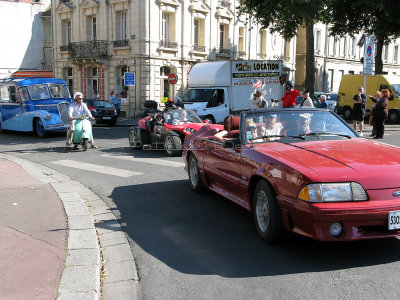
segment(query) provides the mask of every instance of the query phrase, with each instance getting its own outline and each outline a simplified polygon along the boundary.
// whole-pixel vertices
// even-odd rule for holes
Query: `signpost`
[[[125,72],[124,75],[124,85],[127,86],[128,86],[128,119],[130,119],[131,107],[131,102],[130,95],[129,86],[135,86],[135,74],[134,72],[130,73],[129,72]],[[136,103],[135,106],[136,108]]]
[[[173,96],[175,100],[175,84],[177,83],[178,79],[178,75],[175,73],[170,73],[168,76],[168,80],[169,84],[173,85]]]
[[[358,45],[360,46],[364,45],[364,53],[363,64],[364,84],[364,93],[366,94],[367,75],[372,75],[373,71],[374,50],[375,44],[375,40],[374,36],[368,35],[363,35],[362,39],[360,40]]]

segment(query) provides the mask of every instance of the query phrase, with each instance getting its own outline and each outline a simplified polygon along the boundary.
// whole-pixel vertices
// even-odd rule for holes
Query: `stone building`
[[[188,73],[193,65],[198,62],[207,60],[256,59],[283,59],[285,66],[285,71],[290,78],[294,77],[295,68],[296,38],[286,42],[280,35],[271,33],[256,24],[247,24],[244,16],[239,18],[236,9],[240,1],[212,0],[159,0],[155,1],[137,0],[52,0],[54,48],[54,76],[66,79],[72,91],[82,91],[86,97],[91,97],[96,90],[102,98],[108,99],[111,89],[123,95],[122,113],[129,117],[139,116],[143,109],[143,100],[154,100],[160,102],[184,92],[187,87]],[[124,72],[135,73],[135,86],[124,87]],[[176,73],[178,77],[177,85],[168,84],[169,73]]]
[[[0,0],[0,36],[1,40],[0,55],[0,78],[10,77],[14,72],[22,70],[34,70],[39,71],[43,70],[52,71],[53,64],[52,59],[51,15],[50,14],[50,8],[51,0],[28,0],[8,1]]]

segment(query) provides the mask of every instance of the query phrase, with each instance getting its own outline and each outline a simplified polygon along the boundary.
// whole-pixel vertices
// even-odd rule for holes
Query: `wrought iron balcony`
[[[99,40],[95,40],[93,41],[77,42],[69,44],[69,54],[70,58],[101,58],[108,57],[108,42],[106,41]]]
[[[200,52],[204,52],[206,51],[206,47],[205,46],[201,46],[197,44],[194,44],[193,47],[193,51]]]
[[[60,0],[60,3],[69,3],[73,0]]]
[[[129,40],[123,39],[125,40],[119,40],[113,41],[113,46],[116,47],[125,47],[129,46]]]
[[[230,1],[224,0],[220,0],[219,3],[219,5],[223,7],[230,8],[230,4],[231,5]]]
[[[178,48],[178,43],[176,42],[172,42],[165,40],[161,40],[159,44],[161,48],[169,48],[174,49]]]
[[[242,57],[246,55],[246,52],[244,51],[239,51],[238,54],[238,56]]]
[[[223,47],[219,47],[218,52],[218,54],[225,55],[230,55],[231,53],[230,49],[224,49]]]

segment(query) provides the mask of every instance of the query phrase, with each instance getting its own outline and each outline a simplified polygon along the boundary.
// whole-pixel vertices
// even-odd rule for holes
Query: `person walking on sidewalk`
[[[117,94],[112,101],[113,102],[111,102],[115,109],[116,109],[117,112],[117,116],[119,119],[121,107],[121,101],[120,94]]]
[[[353,98],[353,104],[354,102],[352,115],[353,123],[353,129],[357,131],[357,122],[359,125],[359,130],[360,136],[363,136],[363,125],[365,114],[366,96],[364,93],[364,91],[363,87],[359,87],[358,90],[358,94],[356,94]]]
[[[291,108],[295,106],[296,104],[296,99],[299,95],[300,93],[301,92],[294,89],[294,85],[292,81],[288,81],[285,85],[285,89],[286,91],[284,95],[281,99],[273,101],[275,102],[279,102],[282,101],[284,109],[285,108]]]
[[[369,97],[373,103],[372,107],[371,105],[371,110],[370,115],[371,113],[370,120],[370,125],[374,126],[373,127],[372,132],[370,136],[371,137],[375,137],[376,135],[376,127],[373,115],[373,112],[376,105],[377,101],[382,98],[381,93],[380,91],[377,91],[374,97],[370,95],[369,96]],[[371,117],[372,119],[372,125],[371,122]]]

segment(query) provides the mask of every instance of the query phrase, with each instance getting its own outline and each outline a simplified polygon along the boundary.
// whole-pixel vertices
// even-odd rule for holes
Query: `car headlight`
[[[298,198],[305,201],[314,202],[339,202],[360,201],[364,201],[368,200],[368,196],[363,188],[359,183],[353,182],[349,182],[345,183],[313,183],[306,186],[302,189],[298,195]]]
[[[46,116],[44,117],[46,120],[50,120],[51,119],[51,115],[50,114],[46,114],[48,115],[44,115]]]

